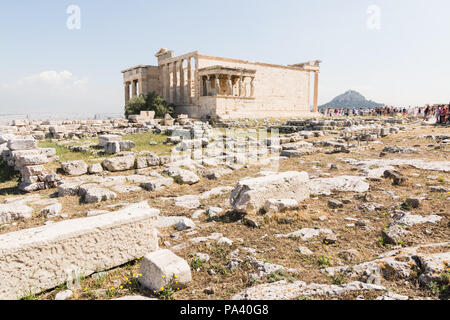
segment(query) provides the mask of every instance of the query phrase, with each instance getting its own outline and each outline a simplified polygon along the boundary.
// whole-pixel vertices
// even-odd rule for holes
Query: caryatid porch
[[[219,66],[214,66],[210,67],[199,69],[199,75],[201,90],[201,96],[216,96],[222,98],[242,98],[253,99],[255,96],[255,78],[256,70],[241,68],[235,68]]]

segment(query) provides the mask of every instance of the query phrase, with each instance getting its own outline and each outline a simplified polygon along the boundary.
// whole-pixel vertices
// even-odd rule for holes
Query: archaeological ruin
[[[399,1],[267,1],[78,1],[66,7],[65,1],[3,1],[4,19],[0,84],[0,303],[20,312],[20,304],[45,308],[49,303],[31,303],[27,300],[68,301],[83,317],[111,312],[115,318],[150,309],[150,317],[160,313],[164,319],[276,319],[293,312],[298,318],[309,311],[318,318],[336,317],[342,304],[344,316],[364,317],[338,301],[371,301],[378,312],[385,300],[412,301],[398,311],[415,313],[416,301],[450,301],[450,98],[447,87],[450,64],[445,63],[449,39],[450,21],[444,14],[450,11],[450,1],[409,1],[407,7]],[[332,308],[319,308],[330,300]],[[135,301],[129,308],[124,301]]]
[[[157,52],[158,66],[146,65],[139,65],[122,71],[125,91],[125,104],[131,98],[141,94],[146,94],[154,92],[176,106],[175,110],[176,114],[186,114],[190,117],[200,119],[229,119],[246,118],[289,117],[310,115],[317,112],[318,92],[318,77],[320,70],[320,60],[306,62],[286,66],[203,55],[197,51],[174,57],[174,52],[163,48]],[[311,98],[311,73],[314,73],[313,96]],[[311,113],[311,99],[313,108]]]

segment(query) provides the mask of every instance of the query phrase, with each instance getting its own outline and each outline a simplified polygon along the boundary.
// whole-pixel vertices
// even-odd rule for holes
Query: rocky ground
[[[26,299],[110,299],[130,296],[169,299],[448,299],[450,292],[450,192],[449,127],[425,127],[418,123],[409,123],[391,134],[355,140],[347,139],[342,130],[332,130],[324,134],[299,136],[283,143],[277,172],[265,161],[249,165],[214,165],[209,161],[200,165],[185,161],[180,165],[158,163],[141,169],[136,169],[134,156],[129,171],[126,164],[119,170],[107,170],[104,161],[100,173],[89,174],[81,164],[81,175],[62,174],[57,187],[24,194],[17,191],[17,182],[5,181],[0,185],[0,211],[13,206],[16,210],[1,222],[0,235],[77,218],[105,215],[133,203],[146,201],[150,207],[161,210],[157,222],[160,249],[168,249],[188,263],[192,278],[186,286],[168,285],[157,292],[142,285],[141,257],[126,264],[83,278],[75,285],[65,284],[38,294],[30,293]],[[306,172],[308,176],[295,175],[280,182],[275,178],[286,172]],[[243,178],[258,178],[248,183]],[[248,189],[257,191],[247,197]],[[46,165],[55,168],[55,162]]]

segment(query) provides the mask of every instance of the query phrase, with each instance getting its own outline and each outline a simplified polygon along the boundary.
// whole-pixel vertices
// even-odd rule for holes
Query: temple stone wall
[[[253,117],[280,117],[280,114],[285,114],[286,116],[303,115],[310,112],[310,74],[309,72],[287,67],[274,67],[262,64],[254,63],[241,63],[230,61],[226,59],[213,59],[199,57],[199,68],[204,68],[219,65],[227,67],[250,68],[256,70],[254,99],[230,98],[217,98],[216,111],[210,113],[226,118]],[[205,97],[200,97],[200,106],[206,105],[202,101]]]
[[[155,66],[154,66],[147,67],[146,83],[146,87],[142,89],[145,95],[151,92],[155,92],[159,95],[162,95],[162,88],[160,78],[160,68]]]
[[[216,105],[217,97],[213,96],[203,96],[199,98],[199,103],[198,107],[189,107],[185,108],[187,112],[188,111],[194,112],[196,113],[189,113],[185,112],[188,114],[194,114],[190,117],[201,118],[215,118],[217,114],[216,113]]]

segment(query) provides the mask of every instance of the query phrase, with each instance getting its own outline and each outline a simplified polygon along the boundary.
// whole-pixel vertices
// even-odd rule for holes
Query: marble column
[[[247,83],[246,84],[247,77],[243,77],[243,97],[247,97],[248,96]]]
[[[206,84],[206,88],[207,88],[206,92],[206,96],[209,96],[211,92],[211,79],[209,75],[207,75]]]
[[[195,86],[194,88],[195,104],[199,104],[200,95],[200,91],[201,80],[198,74],[199,66],[199,64],[198,57],[195,57],[195,69],[194,80]],[[203,88],[201,89],[202,91],[203,89]]]
[[[316,71],[315,73],[314,86],[314,97],[313,112],[318,112],[317,108],[318,106],[318,86],[319,76],[319,72]]]
[[[136,97],[137,95],[137,80],[133,80],[132,85],[132,97]]]
[[[168,64],[167,63],[164,67],[164,71],[165,77],[164,82],[165,80],[165,100],[168,102],[170,102],[170,65]]]
[[[173,64],[173,103],[176,104],[177,102],[177,93],[178,81],[178,77],[177,73],[178,73],[177,67],[177,63],[176,60]]]
[[[180,73],[180,104],[185,104],[185,84],[184,63],[184,59],[180,60],[180,69],[179,67]]]
[[[250,97],[254,97],[255,93],[255,86],[254,82],[255,78],[253,77],[251,78],[251,82],[250,84],[251,88]]]
[[[146,79],[145,81],[142,77],[138,82],[139,82],[139,88],[138,92],[140,95],[144,95],[146,92]]]
[[[130,84],[131,83],[127,82],[124,84],[125,90],[125,104],[127,104],[130,99]]]
[[[188,103],[191,104],[192,104],[192,67],[191,58],[189,58],[188,61],[188,67],[187,74],[188,80],[187,87]]]

